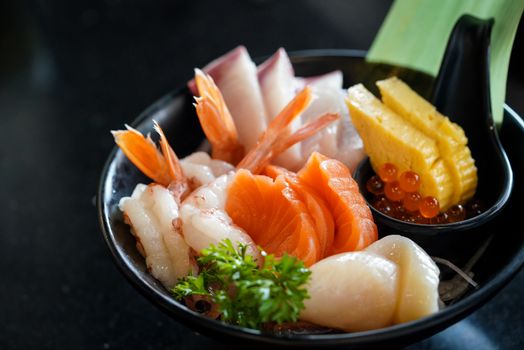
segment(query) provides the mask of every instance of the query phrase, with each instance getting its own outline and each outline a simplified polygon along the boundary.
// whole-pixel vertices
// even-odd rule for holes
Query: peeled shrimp
[[[131,161],[145,174],[157,182],[150,185],[138,184],[130,197],[125,197],[121,199],[119,207],[123,212],[125,218],[137,240],[137,247],[146,260],[146,264],[152,275],[160,281],[167,288],[173,287],[178,279],[198,271],[190,246],[186,243],[182,234],[179,212],[179,202],[195,187],[213,181],[216,176],[224,172],[232,166],[220,161],[214,161],[203,155],[197,154],[180,161],[168,143],[163,132],[155,122],[155,129],[160,135],[161,153],[149,137],[145,137],[136,130],[129,127],[127,129],[113,132],[117,144]],[[187,178],[185,171],[191,177]]]
[[[180,216],[185,240],[194,250],[199,252],[212,244],[216,246],[224,239],[229,239],[236,248],[238,243],[244,243],[247,247],[247,253],[251,255],[260,262],[261,258],[260,253],[256,245],[248,234],[238,227],[234,225],[231,219],[225,211],[225,202],[227,195],[227,189],[235,173],[232,172],[221,176],[207,185],[201,187],[192,193],[185,199],[180,208]]]
[[[198,271],[197,267],[190,251],[190,247],[185,243],[178,225],[179,215],[178,206],[173,196],[165,187],[158,185],[147,186],[139,183],[130,197],[122,198],[119,205],[121,210],[125,213],[126,222],[129,223],[136,238],[139,251],[144,255],[147,267],[151,274],[169,288],[173,287],[178,279]]]
[[[185,176],[186,176],[193,185],[192,187],[195,188],[209,183],[219,176],[234,170],[234,166],[224,161],[216,159],[212,159],[206,152],[196,152],[180,160],[181,167]]]
[[[301,315],[301,319],[324,326],[350,331],[368,330],[418,319],[438,311],[438,294],[439,270],[429,256],[414,242],[402,236],[392,235],[377,241],[362,251],[338,254],[327,258],[311,266],[312,276],[307,288],[311,297],[305,300],[305,309]]]

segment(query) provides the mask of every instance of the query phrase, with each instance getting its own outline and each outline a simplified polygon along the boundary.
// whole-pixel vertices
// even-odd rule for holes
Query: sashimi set
[[[194,96],[196,113],[210,146],[210,153],[196,152],[180,160],[171,147],[160,125],[153,123],[159,138],[158,147],[151,138],[130,127],[113,132],[116,143],[131,162],[153,182],[149,184],[138,183],[132,193],[120,200],[119,207],[149,271],[181,303],[192,310],[230,324],[272,332],[283,328],[305,332],[351,332],[375,329],[426,317],[446,306],[439,296],[440,271],[435,262],[444,259],[432,258],[418,245],[398,232],[381,238],[368,203],[386,215],[409,223],[431,225],[457,222],[482,213],[482,204],[475,196],[478,181],[475,163],[467,144],[467,137],[461,127],[450,120],[398,78],[392,77],[377,82],[381,100],[359,84],[343,90],[342,72],[336,71],[313,77],[296,77],[285,50],[281,49],[257,67],[244,47],[239,47],[196,71],[188,86]],[[361,189],[351,175],[367,156],[375,173]],[[475,283],[467,275],[464,283]]]

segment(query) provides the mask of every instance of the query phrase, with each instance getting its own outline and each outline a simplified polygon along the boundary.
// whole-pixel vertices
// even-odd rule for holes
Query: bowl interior
[[[270,344],[282,346],[347,346],[362,347],[384,343],[402,345],[418,341],[450,325],[478,308],[506,284],[522,265],[524,258],[524,236],[511,227],[518,227],[517,217],[523,206],[521,201],[512,197],[510,205],[506,206],[498,217],[482,226],[478,232],[487,232],[491,240],[486,250],[473,269],[479,288],[468,292],[462,299],[431,316],[417,321],[368,332],[333,334],[287,335],[264,334],[258,331],[232,326],[205,318],[175,302],[168,291],[148,273],[143,259],[136,249],[134,240],[123,220],[118,204],[120,198],[130,195],[137,183],[149,183],[147,179],[115,148],[111,153],[102,174],[98,196],[98,211],[103,234],[117,264],[123,273],[136,288],[155,304],[178,320],[198,331],[231,341],[246,341],[256,344]],[[403,68],[379,64],[368,64],[363,59],[363,52],[347,51],[303,51],[291,55],[297,76],[308,76],[326,73],[338,69],[343,71],[345,88],[361,81],[375,93],[374,82],[394,74],[404,80],[425,97],[431,92],[432,77]],[[141,114],[131,125],[143,133],[152,132],[152,120],[156,120],[161,125],[178,155],[182,157],[196,150],[203,140],[203,135],[192,105],[192,98],[184,87],[165,96]],[[524,127],[519,117],[506,107],[504,124],[500,131],[500,136],[516,173],[522,173],[524,166]],[[454,251],[452,257],[459,263],[470,257],[464,252]],[[514,193],[522,193],[522,183],[516,178]]]

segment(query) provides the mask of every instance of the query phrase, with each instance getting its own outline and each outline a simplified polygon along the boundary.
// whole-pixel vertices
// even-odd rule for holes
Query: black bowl
[[[511,227],[518,227],[518,218],[523,208],[522,201],[514,196],[498,217],[475,230],[492,233],[491,243],[474,268],[475,278],[480,288],[471,291],[460,300],[429,317],[411,322],[371,331],[352,333],[326,334],[277,335],[229,325],[203,317],[175,301],[164,287],[148,273],[143,259],[135,248],[135,242],[127,227],[117,206],[121,197],[129,196],[137,183],[149,181],[115,147],[109,156],[101,177],[97,201],[99,218],[104,237],[117,265],[133,286],[154,304],[183,324],[199,332],[232,343],[248,343],[252,346],[316,347],[323,348],[334,347],[345,348],[396,347],[416,342],[442,330],[468,315],[486,302],[511,280],[524,263],[524,236]],[[432,77],[407,69],[379,64],[369,64],[364,61],[365,52],[344,50],[300,51],[290,55],[297,74],[303,76],[321,74],[337,69],[343,70],[345,87],[361,81],[377,94],[373,82],[391,75],[397,75],[425,97],[431,92]],[[164,129],[178,154],[183,156],[192,152],[201,144],[203,136],[196,117],[189,92],[184,88],[166,95],[140,115],[131,125],[144,133],[152,131],[152,119],[157,120]],[[506,105],[504,123],[500,131],[500,136],[516,173],[523,173],[524,165],[524,122]],[[514,193],[522,193],[523,179],[516,178]]]

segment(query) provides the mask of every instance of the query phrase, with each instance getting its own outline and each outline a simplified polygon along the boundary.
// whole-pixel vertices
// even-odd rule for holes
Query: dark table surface
[[[112,349],[159,349],[226,348],[221,343],[194,333],[162,313],[133,289],[116,268],[100,233],[94,202],[99,177],[105,160],[114,143],[108,131],[131,121],[147,106],[163,94],[183,84],[191,75],[193,67],[202,65],[239,44],[245,44],[253,56],[267,55],[282,46],[290,50],[314,48],[368,48],[389,7],[387,1],[283,1],[269,0],[231,1],[168,1],[134,2],[114,0],[98,1],[4,1],[0,2],[0,200],[2,207],[0,216],[0,349]],[[415,349],[524,349],[524,273],[520,272],[510,284],[489,303],[458,324],[410,348]],[[509,75],[507,103],[524,116],[524,75],[522,69],[524,36],[521,30],[517,37]]]

